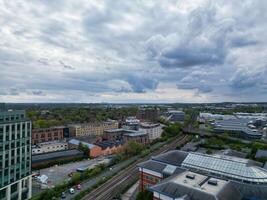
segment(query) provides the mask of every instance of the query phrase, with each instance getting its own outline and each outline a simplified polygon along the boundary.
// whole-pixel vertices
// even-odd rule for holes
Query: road
[[[165,145],[161,148],[155,151],[151,154],[150,155],[138,160],[132,164],[120,173],[116,175],[100,186],[84,197],[83,200],[107,200],[112,199],[117,195],[121,193],[126,186],[138,180],[138,170],[136,166],[139,163],[144,161],[148,159],[152,156],[154,156],[176,148],[176,146],[184,143],[188,140],[189,136],[187,135],[183,135],[166,145]]]

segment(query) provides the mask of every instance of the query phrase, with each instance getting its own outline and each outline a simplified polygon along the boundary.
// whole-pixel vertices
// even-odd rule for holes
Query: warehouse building
[[[33,129],[32,132],[32,144],[35,145],[39,143],[48,142],[58,140],[63,140],[65,132],[69,130],[64,126],[58,126],[56,127],[45,128]]]

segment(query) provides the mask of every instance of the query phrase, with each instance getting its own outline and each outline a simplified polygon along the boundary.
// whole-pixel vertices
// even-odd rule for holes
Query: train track
[[[189,136],[188,135],[184,135],[165,145],[159,149],[153,152],[149,155],[141,159],[140,159],[132,164],[124,170],[113,177],[91,192],[82,199],[85,200],[106,200],[113,199],[116,195],[121,193],[125,187],[126,187],[130,184],[138,180],[138,170],[136,166],[139,163],[144,161],[148,159],[152,156],[154,156],[176,148],[176,146],[182,144],[188,140]]]

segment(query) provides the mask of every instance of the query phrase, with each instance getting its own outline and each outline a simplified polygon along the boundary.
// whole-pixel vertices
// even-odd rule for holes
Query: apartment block
[[[148,134],[149,140],[152,141],[156,139],[161,137],[163,131],[162,126],[161,124],[157,123],[142,123],[140,124],[140,128],[139,130],[144,132]]]

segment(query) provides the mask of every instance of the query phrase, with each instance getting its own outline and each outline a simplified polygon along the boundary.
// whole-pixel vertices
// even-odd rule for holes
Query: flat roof
[[[94,148],[95,147],[97,146],[95,145],[90,143],[84,142],[76,139],[72,139],[68,141],[68,143],[76,145],[80,145],[78,144],[81,143],[86,146],[90,149]]]
[[[258,158],[262,157],[266,157],[267,159],[267,150],[263,150],[259,149],[260,150],[257,150],[255,157]]]
[[[148,134],[144,132],[137,132],[135,133],[125,133],[124,135],[131,137],[133,137],[144,136]]]
[[[261,184],[267,184],[267,172],[249,160],[245,159],[227,156],[217,155],[210,155],[193,152],[191,151],[185,159],[182,164],[183,167],[191,169],[195,169],[200,170],[205,172],[214,173],[218,175],[221,175],[227,178],[241,181],[245,180],[249,182]]]
[[[77,156],[82,156],[83,154],[83,153],[75,149],[73,150],[68,150],[53,152],[43,154],[33,155],[32,156],[32,161],[33,163],[38,162],[44,161],[52,159],[60,158],[64,157]]]

